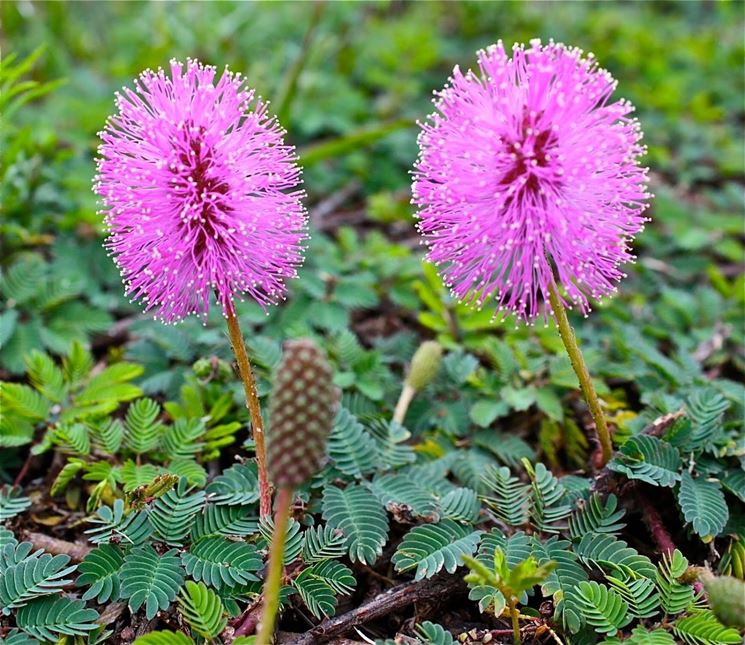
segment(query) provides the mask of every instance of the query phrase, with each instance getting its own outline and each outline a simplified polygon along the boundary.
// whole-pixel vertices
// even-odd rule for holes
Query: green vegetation
[[[312,229],[305,263],[284,304],[267,312],[247,302],[236,308],[266,412],[285,340],[308,337],[327,353],[341,397],[323,469],[295,492],[285,539],[278,628],[309,644],[330,617],[344,615],[390,588],[400,602],[359,627],[330,635],[386,643],[512,642],[710,644],[742,642],[741,592],[745,569],[743,186],[745,182],[743,4],[734,2],[555,3],[425,2],[303,3],[50,3],[7,1],[1,4],[0,113],[0,644],[248,643],[255,632],[274,523],[259,513],[259,485],[243,392],[220,311],[170,327],[151,320],[125,299],[116,269],[100,245],[104,231],[91,188],[97,139],[117,90],[144,69],[190,56],[243,73],[280,115],[303,166]],[[535,37],[558,40],[590,50],[619,81],[620,94],[634,102],[645,133],[653,189],[652,221],[636,242],[637,261],[614,297],[575,327],[612,434],[612,459],[601,470],[589,413],[556,329],[491,322],[491,311],[473,311],[453,300],[431,266],[423,265],[408,194],[418,127],[454,65],[474,66],[476,50],[497,40],[525,42]]]

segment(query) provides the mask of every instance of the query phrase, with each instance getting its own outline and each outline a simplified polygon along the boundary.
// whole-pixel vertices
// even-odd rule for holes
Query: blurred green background
[[[508,43],[551,38],[592,51],[619,81],[619,93],[636,103],[650,148],[649,163],[661,182],[701,193],[720,209],[740,206],[743,171],[743,3],[655,2],[356,2],[304,3],[200,2],[6,2],[2,3],[2,50],[24,56],[42,44],[47,48],[29,76],[36,81],[64,80],[54,93],[8,117],[15,124],[32,126],[31,138],[46,161],[24,171],[42,175],[54,173],[47,161],[61,161],[62,176],[50,176],[41,193],[23,200],[21,194],[5,193],[6,216],[15,214],[14,205],[25,210],[64,205],[57,217],[70,225],[82,220],[97,223],[89,187],[95,136],[113,107],[113,92],[148,67],[166,66],[170,58],[193,57],[242,72],[262,96],[273,100],[292,141],[306,153],[307,187],[311,202],[356,177],[363,182],[366,199],[383,208],[381,193],[408,189],[408,171],[416,155],[416,127],[395,128],[426,116],[432,91],[442,86],[454,65],[474,66],[476,50],[500,39]],[[318,142],[361,133],[364,141],[353,140],[346,148],[313,149]],[[17,167],[15,180],[20,183],[24,169]],[[5,157],[6,173],[15,159]]]
[[[266,317],[250,306],[244,307],[244,323],[275,339],[302,333],[336,334],[351,328],[365,343],[408,327],[447,343],[482,350],[482,338],[458,327],[459,319],[472,329],[494,330],[488,319],[461,311],[421,263],[409,199],[410,170],[416,156],[416,122],[431,111],[431,91],[442,87],[454,65],[474,66],[476,50],[501,39],[508,43],[551,38],[592,51],[619,81],[619,94],[635,102],[646,136],[654,191],[653,224],[638,238],[639,263],[621,289],[621,296],[584,328],[589,344],[612,328],[626,339],[625,325],[634,326],[654,349],[693,351],[724,323],[730,330],[711,361],[742,367],[741,339],[743,234],[744,6],[743,2],[409,2],[249,3],[39,2],[6,0],[2,3],[3,99],[1,214],[3,301],[0,317],[0,371],[21,374],[24,352],[40,345],[62,353],[72,339],[135,330],[124,348],[103,347],[148,363],[148,389],[172,391],[180,382],[178,368],[198,356],[227,349],[221,334],[191,322],[169,331],[146,319],[128,322],[138,311],[124,301],[116,273],[100,248],[101,224],[90,189],[98,131],[113,108],[113,93],[147,67],[166,66],[170,58],[193,57],[243,73],[265,98],[270,98],[303,162],[314,236],[301,280],[293,282],[289,304]],[[525,338],[525,331],[509,332],[508,340]],[[381,373],[368,364],[370,383]],[[120,318],[125,326],[110,328]]]

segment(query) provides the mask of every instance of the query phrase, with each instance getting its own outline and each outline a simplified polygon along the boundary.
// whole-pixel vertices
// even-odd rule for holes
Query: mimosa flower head
[[[547,316],[549,288],[561,285],[569,305],[589,312],[590,301],[615,292],[617,282],[625,276],[620,266],[634,259],[629,245],[647,220],[647,171],[638,161],[645,151],[638,121],[629,116],[634,107],[626,100],[611,100],[617,84],[608,72],[598,67],[592,55],[552,42],[544,46],[536,39],[527,48],[515,44],[510,58],[500,42],[478,53],[479,73],[462,73],[457,67],[445,88],[436,95],[436,110],[423,125],[419,138],[420,152],[414,174],[413,201],[418,207],[418,226],[429,249],[428,257],[437,267],[456,298],[479,307],[493,301],[498,315],[512,312],[529,323],[542,313]]]
[[[302,203],[301,174],[293,148],[283,142],[284,131],[240,76],[226,69],[219,76],[215,68],[189,59],[185,65],[172,60],[169,72],[145,70],[134,83],[134,89],[126,88],[116,96],[117,114],[109,118],[102,133],[94,189],[100,197],[109,234],[106,244],[123,277],[128,295],[139,300],[165,322],[176,322],[191,314],[206,315],[213,292],[226,315],[233,313],[234,301],[246,295],[265,307],[285,297],[285,280],[294,276],[303,259],[306,217]]]

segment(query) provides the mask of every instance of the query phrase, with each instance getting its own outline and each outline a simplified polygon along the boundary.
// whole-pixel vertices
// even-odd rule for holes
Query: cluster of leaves
[[[234,418],[234,403],[231,391],[223,392],[217,384],[203,386],[195,379],[182,387],[180,401],[167,402],[164,407],[172,423],[164,422],[164,410],[154,399],[140,397],[142,390],[131,382],[143,373],[141,365],[125,362],[115,363],[100,371],[95,370],[92,354],[79,343],[74,343],[59,367],[49,355],[35,350],[27,355],[28,380],[32,384],[1,383],[0,400],[5,412],[0,423],[0,446],[14,447],[32,442],[39,429],[43,431],[31,454],[42,454],[53,447],[64,455],[67,461],[50,487],[52,496],[61,493],[78,477],[93,484],[88,493],[88,510],[117,495],[120,485],[124,493],[132,494],[141,486],[151,483],[156,476],[167,474],[186,477],[190,484],[205,485],[207,476],[203,464],[218,457],[221,449],[233,443],[242,424]],[[130,402],[124,413],[119,407],[122,402]]]
[[[172,629],[141,636],[141,645],[212,641],[257,596],[271,525],[258,522],[256,472],[250,463],[233,464],[230,448],[247,422],[238,385],[223,361],[231,355],[220,315],[168,328],[133,314],[98,237],[90,186],[92,137],[110,111],[112,90],[144,68],[198,52],[209,61],[242,61],[242,70],[274,104],[299,146],[309,194],[323,200],[312,209],[312,221],[334,237],[314,231],[300,279],[293,282],[287,304],[268,313],[247,304],[238,311],[264,397],[285,338],[310,335],[328,352],[345,397],[328,447],[329,465],[299,495],[287,540],[285,609],[322,620],[370,571],[422,580],[469,563],[470,595],[485,624],[504,626],[510,603],[535,620],[540,599],[552,599],[555,615],[544,623],[570,643],[728,643],[736,639],[689,583],[704,542],[720,572],[745,579],[743,444],[743,294],[741,221],[742,57],[741,20],[734,5],[569,5],[547,23],[542,7],[525,3],[496,14],[488,3],[382,5],[329,4],[314,31],[303,34],[314,6],[215,3],[198,7],[148,5],[133,13],[123,5],[33,5],[34,19],[16,2],[1,7],[4,28],[22,50],[49,41],[54,56],[4,57],[0,65],[1,144],[0,372],[0,477],[12,481],[10,466],[29,449],[51,468],[45,488],[0,488],[0,522],[18,532],[51,497],[91,513],[87,538],[94,549],[76,569],[64,556],[45,555],[0,527],[0,641],[15,645],[40,641],[103,643],[114,628],[103,606],[118,601]],[[551,36],[594,50],[639,107],[656,175],[676,186],[654,188],[653,223],[639,240],[642,252],[620,295],[577,329],[613,428],[617,452],[604,476],[619,484],[619,498],[598,496],[587,472],[592,450],[576,395],[577,381],[552,329],[511,329],[454,302],[433,269],[412,252],[407,170],[415,156],[415,120],[428,110],[428,97],[456,62],[464,64],[497,34],[517,40]],[[401,425],[390,421],[403,365],[418,343],[417,331],[426,331],[448,350],[436,380],[417,395]],[[681,550],[658,562],[631,546],[639,517],[624,518],[623,507],[635,509],[628,490],[659,504]],[[424,621],[410,640],[449,645],[455,640],[443,627]],[[658,434],[646,431],[656,419],[683,411],[682,417]],[[79,512],[59,527],[79,539]],[[70,80],[45,103],[32,102],[54,89],[61,74]],[[361,234],[372,223],[381,230]]]

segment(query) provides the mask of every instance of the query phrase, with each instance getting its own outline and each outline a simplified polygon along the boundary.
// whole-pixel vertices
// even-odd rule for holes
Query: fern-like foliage
[[[303,570],[293,581],[293,585],[310,611],[318,618],[325,616],[333,616],[335,609],[337,595],[349,595],[354,589],[356,581],[350,569],[340,562],[332,560],[325,560]]]
[[[207,584],[219,590],[226,585],[231,587],[259,580],[253,573],[261,568],[262,561],[255,547],[244,542],[235,542],[221,536],[205,537],[191,545],[188,551],[181,554],[181,559],[187,573],[198,581],[203,581]]]
[[[40,641],[22,631],[15,629],[9,631],[4,638],[0,638],[0,645],[40,645]]]
[[[331,587],[319,578],[313,575],[310,569],[305,569],[292,582],[293,586],[297,591],[303,602],[308,608],[314,616],[318,618],[331,616],[335,613],[336,599],[336,595]]]
[[[249,505],[259,500],[258,481],[255,464],[237,464],[226,470],[207,486],[206,491],[210,501],[219,505]]]
[[[665,613],[671,615],[677,615],[691,607],[695,601],[694,588],[689,584],[685,584],[679,581],[688,568],[688,560],[676,549],[671,556],[663,555],[662,561],[658,566],[655,578],[657,588],[659,593],[660,605]]]
[[[160,406],[154,400],[147,398],[141,398],[129,405],[125,420],[125,442],[132,451],[138,454],[144,454],[154,449],[158,445],[163,426],[158,419],[161,413]]]
[[[607,498],[604,505],[599,495],[594,495],[569,518],[568,527],[571,538],[575,541],[580,540],[586,533],[601,533],[616,534],[624,528],[625,524],[618,521],[626,514],[624,510],[617,510],[617,497],[611,494]]]
[[[530,537],[521,531],[516,532],[508,538],[496,528],[482,536],[477,555],[477,559],[488,566],[493,565],[494,555],[498,548],[504,552],[508,567],[513,568],[532,555],[533,549],[533,544]]]
[[[378,460],[378,448],[376,442],[354,415],[344,408],[340,408],[334,427],[328,439],[327,449],[328,455],[336,467],[345,474],[356,477],[360,477],[374,470]]]
[[[383,505],[390,510],[400,510],[402,506],[413,516],[431,518],[435,516],[437,506],[435,495],[416,480],[403,474],[387,474],[374,478],[372,490]]]
[[[53,597],[49,596],[34,600],[20,609],[16,615],[16,625],[30,635],[43,641],[51,641],[55,642],[62,636],[84,636],[101,626],[95,622],[100,616],[95,610],[86,608],[84,601],[71,599],[66,597]]]
[[[583,609],[586,622],[593,627],[597,632],[613,636],[633,619],[629,614],[629,607],[619,593],[608,587],[593,581],[582,581],[577,588],[577,598]]]
[[[116,455],[120,450],[124,441],[125,427],[121,420],[116,418],[109,418],[95,426],[94,434],[94,441],[97,447],[100,451],[110,455]]]
[[[195,517],[191,532],[191,539],[193,540],[212,535],[237,536],[245,536],[256,532],[258,525],[258,518],[253,513],[249,506],[234,506],[207,504],[204,508],[202,513],[198,513]]]
[[[325,488],[323,495],[323,516],[329,525],[340,530],[346,536],[349,555],[353,562],[358,560],[366,564],[373,564],[382,551],[388,532],[388,519],[385,512],[371,491],[359,484],[355,484],[343,489],[330,485]]]
[[[109,544],[101,544],[87,555],[78,567],[80,574],[76,581],[76,586],[90,586],[81,598],[86,601],[96,597],[98,603],[114,602],[120,598],[120,569],[124,561],[124,556],[122,551],[118,546]]]
[[[86,456],[90,454],[91,448],[90,434],[87,426],[81,423],[71,423],[69,424],[61,424],[55,428],[51,435],[52,440],[62,451],[66,453]]]
[[[14,548],[18,543],[12,531],[3,527],[0,527],[0,563],[3,559],[2,553],[6,545],[12,545]]]
[[[416,461],[416,455],[412,447],[408,442],[412,434],[402,425],[394,421],[386,421],[379,418],[375,418],[370,421],[366,422],[366,426],[377,445],[380,468],[384,470],[394,469]]]
[[[628,547],[626,542],[618,539],[611,535],[605,534],[587,533],[575,547],[575,551],[587,565],[610,571],[619,571],[623,576],[634,578],[639,577],[654,578],[656,574],[656,568],[647,557],[638,553],[635,549]]]
[[[190,637],[182,632],[176,632],[169,630],[160,630],[147,633],[137,638],[132,645],[195,645],[195,641]],[[232,641],[235,643],[238,641]]]
[[[160,555],[149,545],[129,549],[121,569],[121,597],[127,599],[131,611],[135,613],[144,603],[148,620],[153,618],[158,610],[166,610],[175,598],[184,580],[183,572],[176,549],[172,549]]]
[[[556,566],[542,584],[542,594],[553,596],[555,604],[555,615],[571,633],[577,633],[584,623],[582,607],[577,598],[577,587],[582,582],[588,580],[588,575],[579,562],[577,555],[571,550],[569,542],[554,536],[544,542],[534,537],[532,541],[532,552],[540,565],[553,561]]]
[[[0,389],[0,404],[5,413],[13,413],[32,422],[36,422],[41,421],[47,418],[51,404],[43,395],[26,385],[16,383],[2,382]]]
[[[95,544],[109,543],[113,541],[120,541],[124,544],[137,546],[143,544],[153,532],[153,528],[145,511],[135,512],[125,512],[123,500],[119,499],[114,501],[113,507],[104,506],[99,509],[94,517],[88,518],[88,522],[96,526],[84,532],[89,535],[89,540]]]
[[[300,555],[303,549],[304,541],[300,523],[292,518],[290,518],[285,535],[285,540],[283,561],[286,565],[295,561]],[[259,525],[259,530],[263,538],[265,544],[263,546],[268,549],[274,529],[274,523],[272,517],[261,518]]]
[[[205,433],[206,428],[203,420],[196,418],[179,418],[174,423],[163,430],[160,442],[161,449],[168,459],[192,458],[203,450],[204,443],[199,441]]]
[[[406,535],[391,560],[397,571],[404,571],[416,568],[415,580],[431,577],[443,569],[452,574],[462,563],[462,555],[472,555],[476,550],[481,536],[481,531],[473,531],[451,520],[444,520],[437,524],[426,524],[414,527]]]
[[[346,552],[346,538],[343,533],[327,524],[308,528],[304,533],[303,538],[303,544],[302,557],[303,561],[309,564],[342,557]]]
[[[61,403],[66,394],[66,389],[64,375],[61,369],[56,365],[54,360],[48,355],[35,349],[27,355],[25,360],[29,379],[36,390],[46,398],[55,403]]]
[[[508,562],[504,550],[498,547],[494,551],[492,560],[489,564],[468,555],[462,555],[463,562],[471,570],[464,578],[471,589],[469,599],[478,600],[482,610],[490,608],[496,617],[500,614],[506,606],[515,620],[517,613],[517,605],[535,585],[543,584],[555,566],[552,561],[539,565],[532,555],[511,567]]]
[[[430,645],[455,645],[456,641],[453,637],[450,632],[446,631],[441,625],[433,623],[429,621],[425,621],[417,626],[417,631],[425,641],[424,642]]]
[[[460,487],[452,490],[445,494],[440,500],[440,510],[443,517],[456,521],[468,524],[473,524],[478,520],[480,513],[480,505],[477,493],[473,489]]]
[[[654,581],[648,578],[639,578],[631,580],[625,580],[607,575],[607,580],[615,591],[622,597],[629,607],[629,612],[632,617],[638,619],[643,619],[652,617],[659,613],[660,598]]]
[[[8,486],[0,487],[0,522],[10,519],[26,510],[31,504],[30,498],[23,496],[20,488],[16,488]]]
[[[611,637],[602,641],[600,645],[635,645],[675,645],[675,642],[671,634],[663,629],[659,629],[649,630],[641,626],[636,626],[628,637],[622,640],[617,637]]]
[[[711,449],[722,440],[724,434],[722,421],[724,413],[729,409],[731,403],[713,388],[702,388],[694,391],[687,399],[686,406],[688,416],[691,421],[691,433],[683,447],[686,452],[694,452],[706,449]]]
[[[649,435],[637,435],[632,437],[622,446],[618,456],[611,461],[608,466],[612,470],[622,473],[630,479],[638,479],[654,486],[673,487],[680,478],[681,459],[678,450],[671,444]]]
[[[739,645],[742,641],[742,637],[736,629],[724,626],[710,610],[701,610],[677,620],[672,624],[673,632],[681,641],[690,645]]]
[[[149,511],[149,518],[157,536],[168,544],[174,546],[182,546],[184,539],[190,532],[196,516],[204,505],[206,496],[202,490],[190,495],[186,478],[181,478],[177,486],[155,501]]]
[[[523,459],[523,465],[531,479],[531,490],[530,519],[535,527],[545,533],[557,533],[566,526],[562,521],[571,514],[571,506],[565,503],[565,489],[556,477],[541,463],[536,464],[535,468],[527,459]]]
[[[497,517],[510,526],[522,526],[528,522],[530,503],[530,487],[524,484],[510,473],[509,468],[505,467],[489,469],[483,477],[483,482],[490,492],[483,497],[484,502],[490,507]]]
[[[30,542],[23,542],[19,543],[15,538],[11,532],[10,536],[4,535],[4,543],[2,549],[0,549],[0,564],[3,566],[1,570],[5,570],[11,566],[19,563],[28,558],[31,554],[35,556],[43,553],[43,550],[39,550],[32,554],[33,546]]]
[[[225,612],[223,605],[218,595],[202,583],[187,581],[178,598],[180,612],[189,626],[200,636],[208,640],[214,638],[220,634],[227,624],[227,620],[224,616]]]
[[[729,511],[719,482],[712,481],[701,478],[694,478],[687,471],[682,474],[678,496],[678,501],[686,521],[691,523],[693,529],[706,543],[723,531],[729,517]]]
[[[53,556],[40,550],[30,555],[25,555],[33,547],[28,542],[26,547],[8,545],[5,547],[3,561],[17,560],[8,566],[3,566],[0,570],[0,612],[5,615],[9,615],[11,609],[22,607],[34,598],[58,592],[72,580],[64,578],[76,570],[76,565],[67,566],[70,560],[70,556],[64,555]]]

